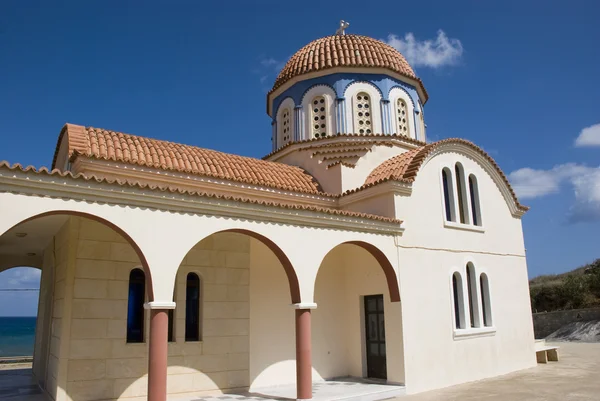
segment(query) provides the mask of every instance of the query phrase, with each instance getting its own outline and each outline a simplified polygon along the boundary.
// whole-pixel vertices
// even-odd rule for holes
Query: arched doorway
[[[399,288],[396,272],[383,252],[373,245],[363,242],[346,242],[335,247],[323,258],[315,283],[315,301],[318,307],[313,313],[313,364],[315,377],[325,379],[348,376],[362,378],[372,378],[383,379],[397,383],[404,383],[404,376],[402,347],[402,317]]]

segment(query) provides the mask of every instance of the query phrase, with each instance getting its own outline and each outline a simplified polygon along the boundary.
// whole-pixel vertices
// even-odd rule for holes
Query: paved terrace
[[[544,365],[499,377],[461,385],[411,396],[401,396],[395,399],[403,401],[482,401],[567,401],[600,400],[600,343],[557,343],[560,347],[561,362]],[[403,388],[351,381],[337,381],[315,385],[315,401],[334,400],[347,400],[351,399],[365,401],[376,399],[372,397],[378,392],[388,398],[392,393],[402,394]],[[43,395],[30,382],[30,365],[22,365],[4,366],[0,365],[0,399],[8,401],[44,401]],[[285,386],[265,392],[240,395],[223,395],[211,397],[201,396],[183,398],[170,396],[169,401],[235,401],[288,400],[293,399],[293,394],[289,394]]]

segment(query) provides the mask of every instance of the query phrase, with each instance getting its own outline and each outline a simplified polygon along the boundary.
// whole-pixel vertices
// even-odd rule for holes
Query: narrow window
[[[279,123],[280,136],[281,140],[279,144],[284,145],[291,141],[291,114],[289,108],[285,108],[281,113],[281,117]]]
[[[457,188],[457,195],[458,199],[459,211],[460,222],[464,224],[468,224],[468,208],[467,210],[468,205],[466,200],[467,198],[466,192],[464,171],[462,165],[456,162],[455,169]]]
[[[489,283],[487,275],[483,272],[480,276],[480,280],[481,296],[482,304],[483,318],[484,326],[488,327],[492,326],[491,305],[489,289]]]
[[[447,221],[455,221],[454,210],[454,202],[452,188],[452,176],[450,170],[447,168],[443,168],[442,172],[443,194],[444,198],[445,216]]]
[[[482,226],[481,219],[481,215],[479,197],[477,180],[475,176],[471,174],[468,179],[469,183],[470,196],[472,216],[472,221],[474,225],[478,226]]]
[[[403,99],[397,99],[397,134],[402,135],[409,136],[408,115],[408,109],[406,103]]]
[[[354,112],[355,114],[356,128],[360,134],[372,134],[372,121],[371,114],[372,114],[370,97],[366,92],[361,92],[356,95],[355,102],[355,107]]]
[[[464,329],[464,314],[463,299],[462,280],[460,274],[457,272],[455,272],[452,277],[453,298],[454,308],[455,329]]]
[[[318,96],[313,99],[311,104],[312,108],[311,114],[312,118],[311,120],[313,129],[312,130],[314,138],[325,137],[327,136],[327,107],[325,98],[322,96]]]
[[[477,303],[477,286],[476,277],[473,264],[469,263],[466,270],[467,272],[467,285],[469,308],[470,323],[471,327],[480,327],[479,310]]]
[[[144,341],[144,312],[145,290],[145,273],[140,269],[134,269],[130,272],[129,281],[128,306],[127,327],[127,343],[140,343]]]
[[[185,329],[185,341],[200,341],[200,280],[197,274],[193,273],[189,273],[187,276],[186,285],[186,306]]]

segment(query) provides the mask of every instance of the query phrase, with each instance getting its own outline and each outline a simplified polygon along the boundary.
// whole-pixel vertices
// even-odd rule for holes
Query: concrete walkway
[[[555,343],[560,346],[560,362],[554,362],[499,377],[455,386],[444,389],[398,398],[403,401],[483,401],[569,401],[600,400],[600,343]]]
[[[348,378],[322,382],[313,383],[313,401],[371,401],[389,399],[403,395],[405,392],[404,386],[389,385],[367,380]],[[295,385],[267,388],[263,388],[247,394],[224,394],[212,396],[184,397],[185,398],[169,397],[169,401],[252,401],[275,400],[283,400],[288,401],[296,399],[296,389]]]
[[[0,400],[13,401],[44,401],[45,399],[37,385],[32,383],[31,376],[31,363],[20,364],[0,365]]]

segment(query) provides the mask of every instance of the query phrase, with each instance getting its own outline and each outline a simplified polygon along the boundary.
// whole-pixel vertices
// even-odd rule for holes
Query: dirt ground
[[[600,400],[600,343],[572,343],[562,342],[553,344],[560,345],[560,362],[550,362],[546,365],[540,364],[536,367],[503,376],[455,386],[439,390],[398,398],[399,401],[514,401],[528,400],[551,401]]]

